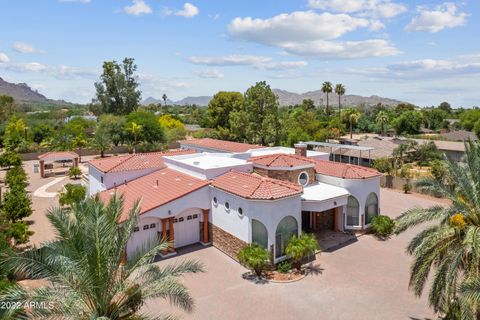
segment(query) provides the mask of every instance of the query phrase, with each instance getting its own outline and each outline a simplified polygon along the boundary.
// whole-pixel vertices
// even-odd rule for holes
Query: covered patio
[[[43,178],[50,176],[65,175],[71,167],[78,167],[79,161],[79,157],[77,153],[70,151],[60,151],[58,152],[49,152],[42,154],[38,156],[39,164],[39,168],[40,176]]]

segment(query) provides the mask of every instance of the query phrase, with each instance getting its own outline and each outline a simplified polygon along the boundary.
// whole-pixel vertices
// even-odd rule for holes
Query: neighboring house
[[[93,121],[97,122],[98,117],[94,115],[71,115],[73,116],[69,116],[64,119],[64,122],[67,123],[73,119],[76,118],[82,118],[86,120]]]
[[[128,211],[136,201],[140,201],[140,213],[137,225],[127,247],[127,256],[158,237],[169,239],[172,243],[170,250],[161,255],[173,254],[176,248],[199,242],[206,244],[210,243],[233,258],[243,246],[254,241],[269,250],[272,264],[285,259],[284,248],[292,235],[299,235],[302,231],[317,232],[324,230],[344,231],[366,229],[373,217],[379,214],[380,174],[374,170],[353,165],[330,162],[326,153],[308,151],[305,144],[296,144],[295,149],[276,147],[269,148],[212,139],[197,139],[192,143],[181,142],[182,149],[190,147],[202,153],[193,153],[189,150],[134,155],[95,160],[90,163],[89,170],[91,183],[90,194],[100,192],[100,198],[107,202],[115,193],[122,194],[125,200],[125,210],[120,223],[126,220]]]

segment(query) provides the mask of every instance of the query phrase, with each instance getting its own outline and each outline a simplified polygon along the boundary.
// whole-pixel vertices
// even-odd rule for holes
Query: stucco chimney
[[[303,143],[296,143],[295,145],[294,143],[295,153],[295,154],[301,156],[306,157],[307,155],[307,144]]]

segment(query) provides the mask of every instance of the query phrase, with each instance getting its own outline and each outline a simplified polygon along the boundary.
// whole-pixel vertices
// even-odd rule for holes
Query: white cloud
[[[35,53],[45,54],[47,52],[44,50],[40,50],[36,49],[33,45],[23,42],[15,42],[14,44],[13,42],[12,48],[17,52],[26,54]]]
[[[187,2],[183,6],[183,10],[176,11],[175,14],[176,15],[178,16],[182,16],[186,18],[190,18],[195,16],[199,14],[199,10],[198,7],[197,7],[192,4]]]
[[[294,12],[290,14],[281,14],[268,19],[235,18],[228,27],[229,34],[235,38],[281,48],[288,53],[312,57],[337,59],[388,56],[399,54],[401,52],[387,41],[380,39],[375,39],[359,41],[332,41],[345,34],[360,28],[366,28],[377,31],[385,26],[379,20],[370,20],[362,18],[356,18],[346,14],[333,14],[325,12],[320,14],[310,11],[304,12]]]
[[[54,66],[48,65],[43,64],[38,62],[12,62],[8,60],[1,64],[0,64],[0,68],[11,71],[19,73],[42,73],[50,75],[58,79],[64,80],[68,80],[86,78],[92,78],[98,76],[99,72],[95,70],[91,69],[87,69],[63,65]],[[0,61],[1,63],[1,52],[0,54]]]
[[[437,6],[432,10],[422,6],[417,7],[417,11],[419,14],[415,17],[413,17],[409,24],[405,28],[406,31],[426,31],[431,33],[435,33],[447,28],[452,28],[465,25],[466,23],[467,14],[463,12],[457,12],[457,7],[454,3],[446,2]]]
[[[47,66],[43,64],[36,62],[30,62],[26,63],[10,63],[5,66],[6,69],[9,70],[22,73],[29,72],[41,72],[46,70]]]
[[[129,6],[125,6],[123,10],[124,10],[125,13],[137,16],[148,14],[152,13],[152,10],[150,6],[142,0],[133,0],[133,4]]]
[[[9,63],[10,61],[9,57],[4,53],[2,52],[0,52],[0,63]]]
[[[295,69],[303,67],[307,65],[307,62],[303,61],[284,61],[278,62],[272,61],[272,58],[264,56],[244,55],[229,55],[225,56],[193,56],[188,58],[189,61],[194,64],[213,66],[249,66],[253,67],[257,69],[270,70],[280,70]]]
[[[203,78],[210,78],[219,79],[224,78],[224,74],[219,71],[215,69],[210,69],[206,70],[198,71],[194,72],[198,77]]]
[[[310,8],[346,13],[357,13],[366,16],[375,16],[385,18],[392,18],[407,11],[407,7],[403,4],[394,2],[390,0],[309,0],[308,4]]]

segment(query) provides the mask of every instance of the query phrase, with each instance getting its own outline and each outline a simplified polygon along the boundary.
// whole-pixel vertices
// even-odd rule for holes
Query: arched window
[[[365,210],[365,224],[370,224],[373,218],[378,215],[378,198],[376,194],[372,192],[368,196],[366,201]]]
[[[266,249],[268,248],[268,232],[264,224],[257,220],[253,219],[252,220],[252,242],[254,242]]]
[[[277,258],[283,256],[287,244],[290,239],[293,235],[298,235],[298,226],[297,222],[295,218],[291,216],[285,216],[279,223],[276,230],[275,245],[276,249],[275,250],[276,254],[275,255]]]
[[[359,226],[359,204],[358,200],[354,197],[349,195],[347,203],[347,217],[346,222],[347,226]]]

